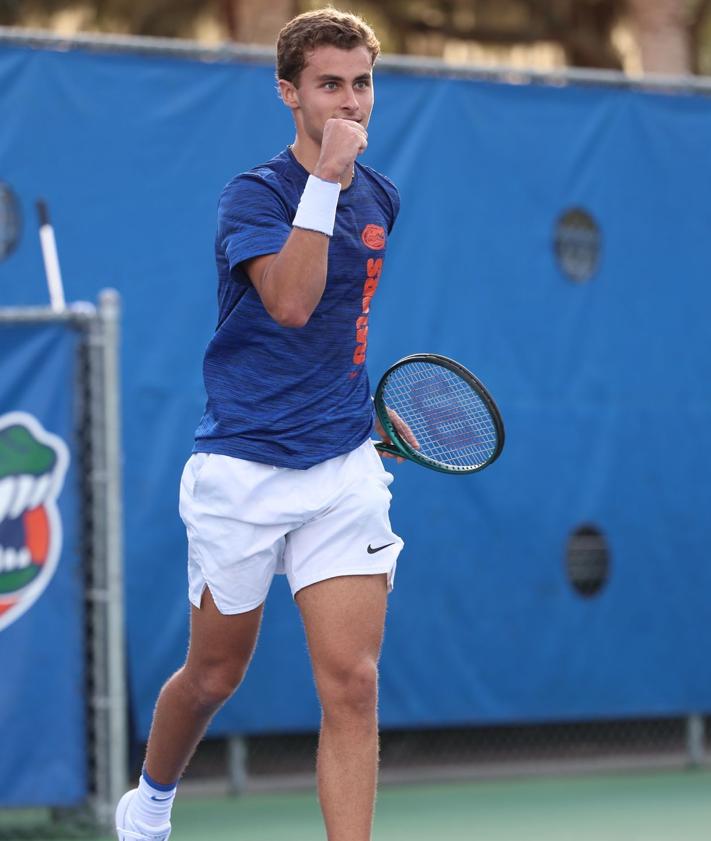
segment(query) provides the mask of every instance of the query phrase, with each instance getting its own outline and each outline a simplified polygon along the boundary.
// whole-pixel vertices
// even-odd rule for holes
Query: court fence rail
[[[649,74],[631,75],[620,71],[566,67],[557,70],[500,66],[485,66],[448,62],[440,59],[417,56],[389,54],[379,58],[378,68],[392,73],[423,74],[430,76],[497,81],[518,84],[537,84],[563,86],[572,84],[617,87],[669,92],[711,94],[711,78],[693,75]],[[229,42],[213,45],[187,39],[92,33],[77,33],[70,35],[61,35],[47,30],[18,27],[0,27],[0,44],[55,50],[84,50],[93,52],[120,53],[174,57],[207,62],[232,62],[274,65],[275,53],[273,49],[260,45]]]

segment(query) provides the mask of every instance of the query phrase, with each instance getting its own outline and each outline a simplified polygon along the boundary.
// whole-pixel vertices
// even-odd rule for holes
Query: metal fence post
[[[97,318],[92,324],[89,339],[89,430],[91,457],[91,536],[92,586],[90,596],[93,630],[93,686],[92,709],[94,723],[95,755],[95,788],[93,801],[95,817],[101,827],[112,828],[115,804],[127,787],[128,774],[126,681],[125,674],[122,503],[119,350],[120,296],[115,290],[105,290],[100,294]]]
[[[247,788],[248,775],[247,768],[247,745],[244,737],[235,735],[228,738],[228,767],[229,789],[230,793],[234,795],[240,795],[245,793]]]
[[[691,767],[699,767],[704,763],[705,743],[705,728],[703,716],[699,714],[690,714],[686,720],[686,742],[688,762]]]
[[[120,330],[121,306],[119,293],[114,290],[103,290],[99,300],[99,310],[104,326],[104,410],[106,445],[106,556],[108,600],[107,617],[109,651],[108,664],[108,693],[112,708],[110,720],[111,746],[110,780],[109,791],[111,797],[110,816],[113,824],[113,809],[117,801],[127,788],[128,768],[127,699],[125,669],[126,663],[124,637],[125,630],[124,607],[123,544],[122,468],[120,386]]]

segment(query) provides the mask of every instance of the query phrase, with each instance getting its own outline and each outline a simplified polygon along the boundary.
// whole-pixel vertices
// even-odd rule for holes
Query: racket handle
[[[375,447],[379,452],[386,453],[402,458],[403,454],[398,448],[393,445],[382,442],[376,442]]]

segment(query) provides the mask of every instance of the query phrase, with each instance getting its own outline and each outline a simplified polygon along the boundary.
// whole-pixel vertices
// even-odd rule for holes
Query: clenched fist
[[[321,179],[336,182],[352,169],[356,157],[364,152],[367,147],[367,131],[363,126],[353,120],[337,118],[331,118],[326,121],[323,132],[320,156],[315,169],[314,174]]]

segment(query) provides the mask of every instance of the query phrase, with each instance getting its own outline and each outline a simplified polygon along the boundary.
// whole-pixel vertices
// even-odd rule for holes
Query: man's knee
[[[193,667],[185,670],[185,678],[195,704],[203,710],[217,710],[232,696],[242,681],[246,669],[232,664],[220,664],[207,667]]]
[[[377,665],[373,660],[366,659],[350,664],[343,664],[329,669],[319,682],[321,702],[325,716],[344,714],[350,715],[357,714],[370,716],[376,708],[378,680]]]

